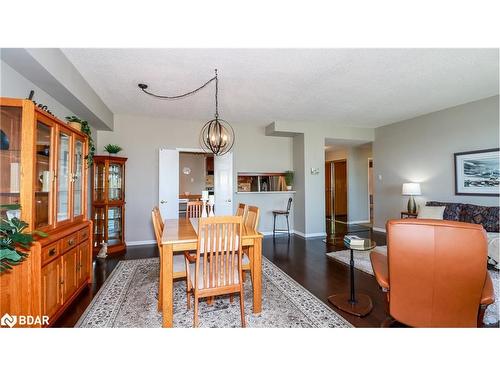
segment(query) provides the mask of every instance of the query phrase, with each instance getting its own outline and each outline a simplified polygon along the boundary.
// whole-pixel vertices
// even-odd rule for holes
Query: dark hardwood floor
[[[289,237],[285,235],[265,237],[263,241],[263,255],[291,277],[356,327],[379,327],[387,318],[385,297],[374,277],[364,272],[355,270],[355,279],[356,291],[364,293],[371,297],[373,304],[373,310],[366,316],[362,318],[340,311],[328,302],[327,298],[333,294],[349,291],[349,266],[327,257],[326,253],[345,249],[343,242],[343,236],[347,233],[354,233],[359,236],[373,239],[379,245],[386,245],[386,238],[384,233],[372,231],[369,227],[358,225],[350,226],[336,223],[336,234],[328,237],[326,244],[323,238],[305,239],[293,235]],[[120,260],[158,257],[158,252],[155,245],[131,247],[127,252],[102,260],[98,259],[94,261],[94,283],[86,289],[59,319],[55,322],[54,327],[73,327],[103,284]],[[396,323],[391,326],[402,327]]]
[[[324,237],[306,240],[297,236],[279,235],[274,240],[272,236],[265,237],[263,241],[263,255],[284,271],[295,280],[357,327],[378,327],[387,317],[384,297],[375,280],[372,276],[360,271],[355,271],[355,281],[357,290],[371,296],[374,307],[372,312],[364,318],[359,318],[343,312],[335,308],[328,302],[327,297],[336,293],[348,291],[349,287],[349,267],[326,256],[327,252],[345,249],[341,238],[348,232],[354,232],[360,236],[373,238],[380,245],[385,244],[385,234],[373,232],[368,228],[360,226],[348,226],[341,224],[337,224],[337,234],[328,238],[328,243],[323,242]],[[94,278],[93,283],[81,294],[61,317],[55,322],[54,327],[73,327],[103,284],[120,260],[136,259],[154,257],[158,257],[157,246],[149,245],[129,248],[127,252],[110,257],[104,260],[96,259],[93,268]]]

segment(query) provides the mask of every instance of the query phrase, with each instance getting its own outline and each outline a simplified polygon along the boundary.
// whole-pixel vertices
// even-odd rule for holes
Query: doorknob
[[[167,201],[165,200],[161,200],[160,203],[163,204],[167,203]]]

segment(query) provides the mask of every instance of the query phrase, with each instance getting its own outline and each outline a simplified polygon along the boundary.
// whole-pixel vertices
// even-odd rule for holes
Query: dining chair
[[[163,304],[162,297],[163,285],[161,265],[162,264],[161,260],[162,256],[161,245],[161,240],[164,224],[158,207],[154,207],[152,211],[152,218],[155,235],[160,256],[160,276],[158,296],[158,310],[161,310],[162,302]],[[183,254],[173,254],[173,280],[181,279],[186,277],[186,265]],[[188,309],[190,309],[190,301],[189,290],[187,293],[187,301]]]
[[[257,231],[259,221],[260,217],[260,209],[255,206],[248,206],[246,211],[246,215],[244,218],[244,225],[253,229]],[[251,268],[252,261],[249,257],[250,261],[247,263],[243,264],[242,268],[243,272],[243,281],[245,281],[246,275],[246,271],[252,271]],[[243,250],[245,255],[250,256],[252,255],[248,252],[248,247],[244,247]]]
[[[193,326],[198,327],[198,307],[200,298],[239,293],[240,298],[241,324],[245,328],[244,301],[244,296],[242,274],[242,265],[243,259],[241,239],[243,220],[241,216],[218,216],[218,217],[199,218],[197,249],[194,263],[188,263],[190,255],[186,253],[187,277],[188,290],[193,291],[194,299],[194,313]]]
[[[236,211],[236,216],[242,216],[242,218],[245,214],[245,210],[246,212],[247,205],[242,203],[239,203],[238,207]]]
[[[280,232],[281,233],[288,233],[288,236],[290,236],[289,217],[292,201],[292,200],[291,196],[288,200],[287,206],[286,210],[274,210],[272,211],[273,217],[273,237],[274,237],[276,233]],[[286,217],[287,227],[287,229],[276,229],[276,220],[277,216],[282,216],[282,215]]]
[[[201,201],[189,201],[188,203],[187,201],[186,214],[186,218],[198,218],[202,216],[202,210],[203,206]]]

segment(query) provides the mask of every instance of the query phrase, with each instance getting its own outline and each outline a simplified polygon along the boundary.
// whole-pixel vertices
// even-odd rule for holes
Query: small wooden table
[[[190,220],[182,218],[180,219],[169,219],[165,220],[161,246],[161,273],[160,280],[163,280],[162,293],[162,301],[163,327],[173,327],[173,253],[197,249],[197,234]],[[257,314],[261,312],[262,267],[262,241],[263,235],[250,227],[243,226],[242,231],[242,246],[248,247],[248,252],[251,264],[251,274],[253,290],[253,313]]]

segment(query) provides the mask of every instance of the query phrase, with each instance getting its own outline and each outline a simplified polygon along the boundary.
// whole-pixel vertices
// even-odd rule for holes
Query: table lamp
[[[409,201],[408,199],[407,209],[409,213],[416,213],[417,209],[414,197],[415,196],[421,195],[420,183],[404,183],[402,187],[402,195],[406,196],[410,196]]]

